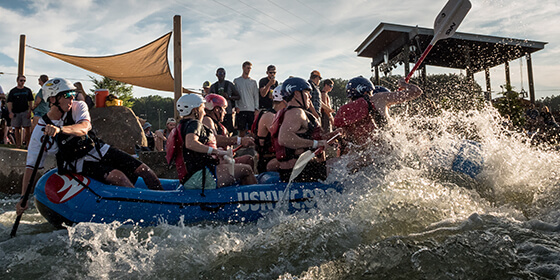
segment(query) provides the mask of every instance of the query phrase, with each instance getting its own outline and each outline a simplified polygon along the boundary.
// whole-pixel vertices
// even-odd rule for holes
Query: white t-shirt
[[[43,119],[41,118],[32,133],[28,147],[26,167],[31,169],[34,168],[40,149],[43,140],[45,136],[43,129],[46,125]],[[91,129],[91,119],[88,108],[86,103],[82,101],[73,101],[72,108],[72,117],[76,124],[85,121],[90,123],[89,129]],[[96,162],[105,155],[110,146],[106,144],[102,144],[100,148],[101,156],[96,149],[92,149],[89,154],[80,159],[77,160],[76,165],[76,171],[81,173],[84,161],[91,161]],[[58,151],[58,147],[56,141],[52,138],[50,138],[47,143],[45,152],[49,154],[56,154]],[[67,113],[65,113],[60,120],[51,120],[55,126],[62,127]],[[43,156],[38,167],[43,169],[45,157]]]
[[[236,106],[242,111],[248,111],[253,112],[258,109],[259,105],[259,89],[256,81],[251,78],[245,79],[241,76],[233,80],[236,87],[240,95],[240,99],[236,101]]]

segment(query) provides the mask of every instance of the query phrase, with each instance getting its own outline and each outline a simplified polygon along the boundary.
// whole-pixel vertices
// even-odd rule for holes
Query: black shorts
[[[316,182],[319,180],[325,180],[327,177],[327,173],[326,162],[322,162],[310,161],[305,167],[301,173],[295,178],[293,182]],[[293,170],[294,169],[280,169],[279,172],[280,177],[280,181],[285,182],[289,182],[289,179]]]
[[[128,154],[114,147],[110,147],[105,155],[101,159],[99,162],[84,161],[82,174],[92,178],[101,182],[106,182],[105,178],[109,173],[115,169],[122,171],[129,179],[135,185],[138,176],[134,173],[139,166],[142,165],[142,162]]]
[[[253,123],[255,116],[255,115],[253,111],[242,111],[237,114],[236,115],[236,121],[237,129],[241,131],[242,130],[246,130],[250,129]]]

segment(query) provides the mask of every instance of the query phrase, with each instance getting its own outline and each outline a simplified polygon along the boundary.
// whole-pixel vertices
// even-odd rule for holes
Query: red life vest
[[[344,129],[348,141],[352,142],[359,145],[366,143],[373,131],[379,128],[386,123],[385,118],[378,112],[373,104],[364,98],[360,98],[340,107],[334,119],[334,126],[339,127]]]
[[[279,144],[278,137],[280,128],[284,120],[285,113],[289,110],[296,107],[290,106],[279,111],[276,115],[272,125],[270,129],[270,132],[276,156],[279,161],[286,161],[292,159],[297,158],[294,152],[296,150],[285,147]],[[305,132],[297,135],[306,139],[321,140],[321,134],[322,130],[320,125],[312,114],[308,111],[304,110],[310,121],[308,125],[308,130]]]
[[[183,155],[183,151],[184,141],[180,131],[181,131],[181,124],[178,124],[176,128],[171,131],[167,139],[166,152],[166,158],[168,165],[171,165],[174,161],[180,182],[183,183],[184,178],[186,178],[188,173],[186,167]]]

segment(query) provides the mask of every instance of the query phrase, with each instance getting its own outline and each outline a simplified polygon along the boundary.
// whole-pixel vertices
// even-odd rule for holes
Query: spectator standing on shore
[[[311,86],[311,93],[310,91],[311,96],[312,108],[310,108],[310,110],[317,119],[321,119],[321,114],[320,116],[321,108],[321,92],[319,88],[319,84],[322,79],[320,72],[317,70],[313,70],[310,75],[310,80],[309,78],[308,82]]]
[[[150,151],[154,151],[155,145],[155,136],[153,132],[151,130],[152,125],[148,122],[145,122],[143,126],[143,130],[146,138],[147,139],[148,147]]]
[[[6,100],[6,96],[1,86],[0,87],[0,103],[1,109],[0,124],[0,135],[2,138],[0,142],[0,143],[4,144],[8,144],[7,137],[6,138],[9,128],[9,112],[7,108]]]
[[[209,81],[205,81],[203,84],[203,87],[202,96],[206,96],[207,95],[210,93],[210,89],[211,83]]]
[[[10,90],[7,99],[7,104],[11,120],[11,124],[14,128],[15,132],[16,148],[22,148],[22,143],[24,140],[27,146],[29,142],[31,131],[30,129],[31,125],[31,111],[33,104],[32,104],[34,100],[32,91],[27,87],[25,87],[26,77],[22,75],[17,77],[17,86]]]
[[[266,72],[267,76],[262,78],[259,82],[259,109],[265,109],[270,110],[273,106],[273,93],[274,89],[278,86],[278,82],[275,77],[276,73],[276,67],[273,65],[269,65]]]
[[[228,105],[226,109],[226,114],[224,118],[223,124],[227,129],[231,133],[236,132],[235,127],[235,102],[240,99],[240,95],[237,89],[233,83],[225,79],[226,75],[226,72],[224,68],[217,68],[216,74],[218,81],[211,85],[210,89],[210,93],[218,94],[224,97],[228,101]]]
[[[0,143],[5,144],[15,144],[8,137],[8,133],[11,127],[11,122],[9,117],[9,113],[6,102],[6,98],[5,94],[0,94],[1,115],[0,126],[0,130],[2,138],[2,142],[1,140]]]
[[[334,111],[331,106],[329,94],[332,90],[334,85],[333,81],[330,79],[326,79],[323,83],[323,87],[321,91],[321,125],[323,129],[323,133],[328,133],[332,131],[332,124],[334,120],[332,114]]]
[[[250,72],[252,68],[252,63],[246,60],[242,65],[243,70],[242,75],[233,81],[240,95],[240,99],[236,102],[236,106],[238,113],[236,119],[237,127],[240,137],[244,137],[254,120],[255,115],[258,111],[259,96],[259,92],[257,84],[255,80],[249,77]]]
[[[77,92],[76,96],[76,100],[86,102],[87,106],[88,106],[88,110],[95,107],[94,104],[93,99],[87,94],[86,93],[81,83],[82,82],[75,82],[74,85],[76,88],[76,92]]]
[[[167,138],[173,129],[176,127],[177,123],[175,119],[173,118],[168,118],[166,122],[166,126],[164,129],[160,129],[155,132],[155,151],[160,151],[158,152],[164,151],[167,144]]]
[[[47,102],[44,100],[42,92],[42,87],[45,82],[48,81],[48,76],[44,74],[39,77],[38,82],[38,83],[41,87],[35,97],[34,103],[33,106],[33,119],[31,131],[32,131],[37,124],[40,118],[44,115],[49,111],[49,107]]]

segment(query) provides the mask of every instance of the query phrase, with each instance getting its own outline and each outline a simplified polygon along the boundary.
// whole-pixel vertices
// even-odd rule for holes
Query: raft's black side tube
[[[51,224],[58,229],[62,229],[64,228],[63,223],[69,226],[75,224],[71,221],[52,210],[40,202],[36,199],[35,200],[35,205],[36,207],[39,211],[42,216]]]

